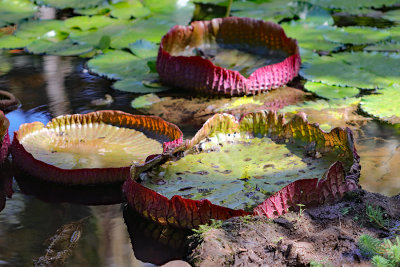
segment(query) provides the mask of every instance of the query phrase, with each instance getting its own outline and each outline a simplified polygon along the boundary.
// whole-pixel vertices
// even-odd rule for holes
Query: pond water
[[[14,193],[11,199],[7,199],[5,209],[0,212],[0,264],[7,266],[26,266],[32,264],[32,260],[45,255],[48,241],[60,227],[78,222],[82,225],[81,236],[76,249],[68,259],[67,266],[149,266],[184,257],[185,251],[185,233],[170,229],[163,228],[141,218],[123,204],[120,184],[98,187],[64,187],[36,181],[24,173],[12,172],[6,168],[1,171],[0,190],[4,190],[11,181]],[[35,121],[46,123],[54,116],[71,113],[85,113],[102,109],[115,109],[133,113],[139,112],[130,107],[130,101],[138,95],[116,91],[111,89],[109,80],[90,74],[85,67],[86,60],[74,57],[20,55],[8,55],[5,58],[12,68],[6,75],[0,76],[0,89],[12,92],[24,105],[6,115],[10,122],[10,134],[17,130],[20,124]],[[360,127],[353,127],[362,164],[361,185],[368,190],[394,196],[400,192],[400,183],[398,179],[398,161],[400,146],[400,137],[397,130],[392,126],[375,121],[371,121]],[[97,105],[92,101],[105,98],[106,93],[112,97],[113,102],[108,101],[106,105]],[[185,137],[191,137],[196,129],[178,124],[182,127]]]
[[[175,232],[155,225],[141,218],[122,204],[121,183],[99,187],[64,187],[38,181],[24,173],[18,173],[10,168],[0,169],[0,197],[11,181],[14,192],[11,199],[7,199],[4,210],[0,211],[0,266],[32,266],[32,260],[45,255],[49,243],[45,241],[52,237],[61,226],[79,222],[82,226],[81,235],[77,247],[68,259],[66,266],[151,266],[164,263],[170,260],[182,258],[185,251],[184,232]],[[110,81],[88,73],[85,67],[86,60],[73,57],[18,55],[4,57],[13,69],[9,73],[0,77],[0,89],[12,92],[24,104],[19,108],[5,115],[10,121],[9,131],[12,136],[22,123],[37,121],[46,123],[55,116],[71,113],[85,113],[102,109],[114,109],[135,113],[134,109],[130,108],[130,102],[136,95],[112,90]],[[115,100],[108,105],[96,106],[91,101],[104,98],[107,93]],[[132,244],[136,250],[132,250]]]
[[[159,265],[174,259],[183,259],[187,246],[185,238],[189,233],[169,228],[161,227],[142,218],[125,205],[120,184],[101,186],[66,187],[38,181],[14,168],[8,163],[0,171],[0,266],[31,266],[34,259],[46,260],[46,255],[51,257],[51,242],[57,238],[66,243],[62,236],[63,229],[72,229],[76,245],[66,262],[66,266],[150,266]],[[54,117],[65,114],[82,113],[105,109],[114,109],[136,114],[141,113],[131,107],[131,101],[139,95],[110,89],[113,81],[91,74],[86,67],[87,60],[76,57],[41,56],[18,54],[0,54],[0,89],[13,93],[21,102],[23,106],[6,114],[10,122],[9,132],[12,138],[14,133],[22,123],[38,121],[46,123]],[[400,157],[400,133],[397,127],[374,120],[370,120],[348,126],[353,130],[362,167],[360,182],[364,189],[392,196],[400,193],[399,165]],[[188,51],[196,54],[200,52],[213,59],[216,64],[234,68],[247,76],[257,67],[265,64],[263,59],[232,50],[220,49],[218,57],[214,57],[217,51]],[[218,16],[223,16],[227,10],[223,7],[205,4],[196,6],[193,18],[206,19],[212,13]],[[194,103],[200,99],[178,91],[171,91],[156,94],[160,97],[173,97],[182,96]],[[187,123],[178,124],[186,139],[192,137],[199,127]],[[359,21],[346,21],[343,17],[334,19],[336,25],[364,25]],[[318,12],[309,18],[316,21],[319,17],[326,18]],[[311,40],[317,44],[327,45],[325,40]],[[71,16],[60,12],[47,18],[58,16]],[[274,15],[276,20],[281,20],[280,11]],[[307,48],[307,40],[302,40],[301,46]],[[365,25],[377,26],[376,21],[370,22]],[[280,62],[281,55],[277,54],[275,58]],[[333,50],[332,44],[325,50]],[[5,195],[13,196],[5,201]],[[3,76],[2,68],[8,69]],[[191,16],[191,12],[185,12],[186,16]],[[176,15],[177,20],[185,18]],[[285,6],[285,12],[291,11]],[[289,17],[294,14],[284,14]]]

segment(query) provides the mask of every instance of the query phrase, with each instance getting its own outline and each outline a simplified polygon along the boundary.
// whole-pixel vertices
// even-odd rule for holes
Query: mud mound
[[[303,210],[299,213],[290,213],[272,220],[262,217],[240,217],[232,218],[224,222],[221,227],[209,230],[199,235],[192,237],[192,247],[193,251],[190,257],[191,263],[196,266],[307,266],[311,263],[337,266],[370,266],[367,259],[362,257],[357,245],[360,235],[365,234],[380,238],[390,237],[396,234],[392,227],[399,224],[400,214],[400,196],[390,198],[377,194],[367,192],[363,190],[357,190],[347,194],[343,200],[337,204]],[[368,206],[382,210],[386,223],[382,228],[365,213]]]

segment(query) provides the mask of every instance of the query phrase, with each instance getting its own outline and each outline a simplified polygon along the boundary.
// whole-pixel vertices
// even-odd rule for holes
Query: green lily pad
[[[352,97],[358,94],[359,94],[359,90],[357,88],[351,87],[343,87],[328,85],[320,83],[311,82],[307,82],[304,86],[304,88],[308,91],[312,92],[321,97],[328,99],[336,99]]]
[[[0,37],[0,49],[11,49],[22,48],[32,42],[32,40],[30,39],[22,39],[18,37],[16,37],[12,35],[10,35],[6,36]]]
[[[376,0],[372,1],[356,0],[352,1],[342,0],[304,0],[307,2],[326,8],[346,10],[355,10],[366,7],[373,7],[378,8],[384,6],[388,7],[397,3],[399,2],[396,0]]]
[[[70,8],[87,8],[97,6],[101,4],[104,0],[84,0],[86,1],[78,0],[36,0],[37,3],[41,5],[49,6],[61,9]]]
[[[108,36],[112,40],[122,32],[132,27],[132,22],[123,20],[116,20],[114,19],[112,24],[99,28],[94,28],[84,31],[71,29],[70,33],[69,38],[76,42],[81,43],[89,44],[94,46],[98,45],[103,36]]]
[[[293,38],[295,38],[298,42],[300,47],[314,51],[330,51],[334,50],[340,46],[340,45],[328,41],[324,39],[323,34],[329,31],[334,31],[335,28],[327,26],[317,26],[310,24],[291,23],[289,24],[283,24],[281,25],[284,29],[287,36]]]
[[[31,21],[24,23],[20,25],[15,33],[15,37],[16,36],[23,39],[42,39],[40,38],[57,41],[65,39],[68,35],[68,31],[63,21],[57,20],[41,20],[39,21]]]
[[[298,9],[301,9],[299,2],[288,0],[283,0],[281,1],[270,1],[266,3],[243,2],[235,1],[232,6],[232,15],[240,17],[248,17],[266,20],[276,22],[276,23],[280,21],[284,18],[292,18],[298,13]]]
[[[84,54],[89,52],[93,50],[93,46],[85,44],[82,45],[73,43],[72,41],[68,39],[58,42],[54,42],[42,39],[39,39],[29,44],[26,48],[30,53],[39,54],[44,54],[64,56],[72,56]]]
[[[143,95],[138,97],[133,100],[132,99],[131,106],[135,109],[141,109],[149,107],[155,103],[162,101],[163,100],[156,95],[156,94],[151,93],[149,94]]]
[[[391,10],[387,12],[384,13],[383,18],[396,22],[400,22],[400,9],[394,9],[396,10]]]
[[[348,44],[348,43],[357,45],[374,43],[388,39],[390,36],[389,32],[381,29],[377,29],[366,27],[344,27],[342,28],[338,28],[334,31],[329,31],[324,34],[325,39],[332,42]]]
[[[348,127],[359,121],[366,121],[367,119],[357,113],[358,106],[360,102],[360,98],[347,98],[345,99],[326,100],[308,101],[300,104],[287,106],[280,110],[280,112],[285,113],[286,118],[290,119],[297,114],[302,112],[307,115],[307,120],[311,123],[319,123],[321,130],[328,131],[336,127]]]
[[[365,96],[362,98],[360,106],[363,111],[377,118],[394,124],[396,123],[400,123],[400,86],[397,84],[390,87],[385,88],[378,91],[377,94]]]
[[[111,42],[111,46],[116,49],[127,48],[130,46],[128,45],[142,39],[149,41],[159,43],[163,35],[167,33],[170,28],[176,24],[167,17],[156,16],[158,17],[152,17],[148,19],[139,19],[132,23],[130,23],[130,27],[125,29],[113,37]]]
[[[92,72],[105,77],[112,79],[121,79],[139,76],[143,77],[149,71],[146,62],[138,57],[128,52],[117,50],[115,51],[111,51],[105,54],[97,56],[92,59],[88,61],[87,65]]]
[[[272,110],[276,111],[285,106],[301,102],[306,98],[309,94],[301,90],[289,87],[281,87],[264,94],[260,94],[253,96],[247,96],[227,98],[216,98],[194,97],[188,98],[180,97],[164,97],[159,101],[141,110],[141,112],[161,117],[170,122],[180,125],[188,125],[196,128],[201,127],[205,121],[216,113],[225,112],[237,116],[251,112],[263,110]]]
[[[111,5],[111,16],[112,16],[119,19],[131,19],[132,17],[137,18],[141,18],[149,16],[151,14],[150,10],[146,7],[144,7],[142,3],[138,0],[132,0],[128,2],[119,2]]]
[[[165,87],[149,87],[144,85],[142,80],[135,78],[128,78],[116,82],[113,84],[113,88],[117,90],[134,93],[155,93],[165,91],[169,89]]]
[[[369,51],[384,52],[400,52],[400,43],[385,42],[385,43],[370,45],[364,48],[365,51]]]
[[[91,16],[94,15],[104,15],[111,12],[111,5],[107,4],[104,4],[99,6],[91,8],[74,8],[74,13],[78,14]]]
[[[330,57],[326,56],[313,58],[305,64],[300,72],[302,76],[309,80],[316,82],[320,82],[331,85],[355,87],[365,89],[383,88],[394,83],[400,83],[400,69],[392,67],[398,65],[399,56],[390,54],[378,53],[370,53],[356,52],[354,53],[340,53],[334,54]]]
[[[0,27],[10,24],[15,24],[24,19],[29,18],[34,16],[37,10],[37,6],[36,6],[28,0],[2,0],[0,3]]]
[[[172,21],[174,25],[187,25],[191,21],[194,8],[194,4],[188,1],[174,0],[165,0],[161,1],[157,0],[143,0],[142,2],[146,8],[157,15],[157,17],[163,17],[167,18]]]
[[[130,44],[129,43],[129,48],[132,53],[141,58],[147,58],[156,57],[158,53],[158,50],[159,46],[154,43],[144,40],[139,40],[135,42]]]
[[[233,209],[243,209],[249,211],[264,200],[290,183],[297,180],[322,177],[331,164],[336,161],[339,153],[343,153],[341,159],[349,167],[353,162],[352,151],[346,151],[346,145],[339,145],[334,149],[328,148],[322,153],[325,142],[330,134],[324,134],[313,126],[304,126],[303,130],[299,130],[301,117],[295,118],[292,125],[295,138],[290,142],[279,142],[268,137],[272,135],[279,135],[282,128],[280,120],[273,115],[269,115],[270,121],[266,122],[267,115],[263,116],[258,114],[247,116],[238,124],[230,115],[217,115],[206,124],[192,140],[196,145],[192,152],[187,152],[186,156],[176,161],[169,161],[148,174],[148,178],[143,181],[142,185],[168,198],[177,195],[188,199],[197,200],[206,198],[214,204]],[[270,129],[272,122],[277,128]],[[345,140],[336,140],[340,142],[345,142]]]
[[[70,18],[64,21],[66,27],[79,29],[83,31],[86,31],[90,29],[97,28],[101,28],[107,26],[116,22],[116,20],[109,17],[103,16],[99,15],[101,16],[90,16],[92,17],[84,16],[78,16]]]

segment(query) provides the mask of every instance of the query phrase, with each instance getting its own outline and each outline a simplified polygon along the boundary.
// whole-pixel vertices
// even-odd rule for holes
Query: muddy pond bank
[[[376,238],[393,238],[397,232],[395,228],[400,221],[400,195],[389,198],[376,193],[371,193],[364,190],[357,190],[346,194],[342,201],[335,204],[312,208],[308,208],[296,213],[290,213],[275,219],[269,219],[262,217],[236,217],[223,222],[215,222],[210,226],[201,228],[196,234],[191,237],[191,252],[187,260],[195,266],[349,266],[370,266],[371,264],[368,259],[364,257],[358,246],[358,242],[361,235],[366,234]],[[371,218],[371,214],[366,210],[371,208],[380,210],[387,225],[380,225]]]

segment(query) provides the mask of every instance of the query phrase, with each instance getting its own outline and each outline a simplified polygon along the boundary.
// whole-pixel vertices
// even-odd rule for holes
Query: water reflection
[[[400,193],[400,136],[399,129],[387,124],[374,121],[372,121],[367,124],[356,131],[357,150],[361,158],[361,167],[362,165],[360,182],[363,188],[369,191],[376,192],[389,196],[392,196]]]
[[[127,205],[125,205],[123,213],[125,222],[127,226],[136,258],[145,262],[150,262],[159,265],[165,264],[167,262],[178,259],[183,259],[187,253],[188,247],[188,241],[187,236],[192,232],[186,230],[178,229],[171,227],[159,225],[147,220],[145,220]]]
[[[43,201],[55,203],[59,203],[64,202],[87,205],[105,205],[122,203],[123,199],[122,187],[122,183],[93,186],[67,186],[38,180],[38,179],[27,174],[21,171],[17,171],[15,177],[15,178],[22,193],[28,195],[32,195]]]

